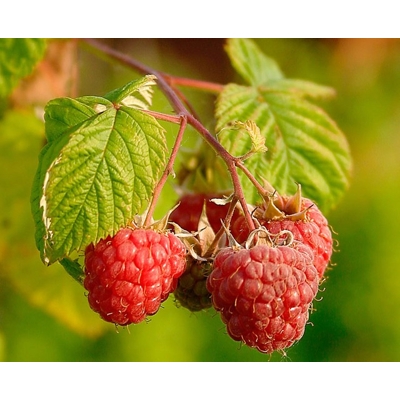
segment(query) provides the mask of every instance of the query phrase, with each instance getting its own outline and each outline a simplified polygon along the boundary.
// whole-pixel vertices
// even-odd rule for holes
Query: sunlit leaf
[[[334,122],[322,109],[295,95],[283,92],[260,89],[229,84],[220,95],[217,105],[218,130],[233,120],[254,120],[265,138],[268,151],[262,154],[255,154],[246,161],[246,166],[259,180],[266,179],[281,193],[291,193],[295,188],[295,182],[301,183],[304,195],[317,202],[322,209],[328,210],[335,204],[348,186],[351,162],[348,144],[343,134]],[[222,143],[234,156],[239,156],[252,149],[251,139],[244,135],[237,137],[234,130],[220,138]],[[252,184],[242,175],[242,183],[249,202],[258,202],[258,195]]]
[[[72,128],[85,121],[91,117],[104,111],[109,108],[112,108],[112,103],[104,98],[92,96],[85,96],[77,99],[65,98],[60,98],[52,100],[46,105],[45,112],[45,123],[47,141],[51,142],[57,139],[60,135]]]
[[[274,82],[270,82],[264,90],[284,92],[302,97],[313,99],[328,99],[332,98],[336,95],[336,91],[333,88],[308,81],[296,79],[282,79]]]
[[[259,128],[268,151],[261,154],[252,154],[245,163],[246,167],[261,183],[265,179],[283,194],[290,194],[296,189],[296,181],[302,185],[304,195],[316,202],[322,210],[327,211],[335,205],[348,187],[352,164],[349,147],[346,138],[336,124],[322,108],[312,103],[307,99],[324,99],[332,97],[335,92],[331,88],[311,82],[295,79],[286,79],[275,62],[263,54],[254,42],[248,39],[229,39],[226,47],[233,66],[251,86],[245,86],[228,83],[218,97],[216,109],[217,132],[235,121],[253,121]],[[249,136],[237,134],[233,129],[220,137],[221,142],[232,155],[239,157],[252,151],[254,144]],[[253,183],[240,172],[241,182],[248,202],[256,203],[260,199]]]
[[[276,61],[269,57],[259,50],[253,41],[241,38],[236,38],[227,40],[226,50],[234,67],[236,70],[249,85],[259,85],[267,83],[271,81],[283,79],[283,75]]]
[[[109,99],[90,97],[74,99],[60,99],[50,102],[46,110],[47,137],[51,140],[42,151],[32,193],[32,209],[37,228],[36,239],[43,261],[48,264],[69,256],[74,250],[78,250],[110,234],[114,234],[123,226],[127,224],[146,207],[165,164],[167,151],[164,130],[153,117],[134,107],[111,103]],[[120,92],[129,97],[138,89],[138,84],[131,84],[128,91],[125,86]],[[115,98],[124,101],[118,91],[113,91]],[[143,85],[148,85],[148,80],[140,79]]]
[[[253,120],[248,120],[244,122],[240,121],[234,121],[230,123],[227,127],[218,132],[219,140],[225,134],[230,131],[235,131],[233,133],[237,138],[243,131],[246,136],[250,137],[251,145],[251,149],[247,153],[240,156],[242,161],[250,157],[254,154],[266,152],[268,150],[265,144],[265,137],[261,133],[260,129]],[[232,136],[232,132],[230,133]]]
[[[131,107],[135,108],[144,109],[148,109],[152,102],[153,86],[156,85],[156,77],[153,75],[147,75],[142,78],[128,83],[124,86],[113,91],[105,95],[104,97],[113,103],[120,104]]]

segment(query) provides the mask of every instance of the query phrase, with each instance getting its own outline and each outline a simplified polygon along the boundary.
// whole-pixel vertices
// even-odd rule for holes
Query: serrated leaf
[[[152,86],[155,85],[155,76],[151,75],[146,75],[145,77],[129,82],[121,88],[116,89],[102,97],[94,96],[83,96],[75,99],[69,98],[60,98],[49,101],[45,107],[46,137],[49,142],[58,138],[60,134],[94,116],[114,107],[114,104],[143,109],[147,109],[151,104],[152,94]]]
[[[152,101],[153,87],[156,83],[156,77],[153,75],[147,75],[140,79],[127,83],[126,85],[107,94],[104,97],[113,103],[116,103],[131,107],[142,109],[146,109],[150,106]]]
[[[55,130],[47,133],[52,140],[42,152],[32,194],[32,208],[37,228],[37,246],[41,252],[42,260],[48,264],[69,256],[72,252],[115,232],[133,219],[146,206],[166,161],[166,146],[164,130],[153,117],[138,110],[122,105],[108,108],[100,113],[92,113],[87,105],[68,100],[64,103],[59,101],[50,105],[48,109],[52,114],[45,120],[54,122]],[[62,106],[71,107],[69,116],[56,123],[55,115],[62,115]],[[61,127],[74,125],[63,133]],[[89,103],[97,104],[97,100]]]
[[[83,122],[89,118],[106,110],[113,107],[113,105],[110,101],[100,97],[90,96],[86,96],[75,99],[69,98],[60,98],[49,101],[45,108],[45,127],[46,137],[49,142],[57,139],[62,134],[73,127]]]
[[[24,38],[0,38],[0,97],[6,97],[11,92],[21,79],[29,75],[33,70],[38,61],[43,58],[46,47],[46,39]]]
[[[31,210],[36,227],[35,234],[35,239],[36,245],[42,256],[44,250],[44,240],[48,227],[46,224],[46,220],[43,216],[47,214],[47,206],[45,202],[43,204],[43,188],[48,179],[48,175],[47,171],[58,156],[62,148],[68,142],[68,135],[62,136],[62,140],[49,143],[42,149],[39,155],[39,161],[32,187],[31,196]]]
[[[268,90],[266,87],[265,90],[285,92],[291,94],[312,99],[329,99],[333,98],[336,94],[336,92],[333,88],[308,81],[296,79],[282,79],[277,81],[268,83]]]
[[[281,193],[291,193],[295,182],[301,183],[305,196],[317,202],[322,210],[326,211],[334,206],[348,186],[351,167],[350,153],[346,138],[329,116],[320,108],[300,97],[290,93],[270,90],[266,87],[258,88],[231,84],[226,86],[218,98],[216,111],[217,121],[217,129],[221,129],[231,121],[238,120],[252,120],[256,123],[265,139],[269,151],[263,154],[255,154],[246,161],[246,166],[259,180],[266,179]],[[221,142],[232,155],[239,156],[251,150],[252,143],[249,137],[238,138],[232,134],[223,136]],[[256,203],[259,199],[257,191],[246,177],[241,173],[242,184],[248,202]]]
[[[265,86],[270,90],[290,93],[302,97],[307,97],[313,99],[329,99],[335,96],[335,89],[312,82],[299,79],[289,79],[285,78],[276,61],[266,56],[252,40],[248,39],[238,39],[236,38],[227,40],[226,50],[233,66],[236,70],[250,86],[262,87]]]
[[[273,81],[282,79],[284,76],[276,61],[264,54],[252,40],[240,38],[234,38],[227,41],[226,50],[233,66],[246,82],[252,85],[261,85]]]

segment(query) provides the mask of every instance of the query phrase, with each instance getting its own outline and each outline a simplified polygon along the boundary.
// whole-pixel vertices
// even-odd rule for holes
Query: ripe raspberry
[[[211,292],[214,308],[221,313],[221,319],[226,324],[228,333],[234,340],[242,341],[248,346],[257,349],[261,352],[269,353],[289,347],[303,336],[311,304],[317,292],[319,279],[312,260],[312,251],[300,243],[293,247],[284,246],[272,247],[265,244],[256,246],[250,249],[235,249],[230,247],[222,249],[217,255],[214,261],[214,268],[207,281],[207,288]]]
[[[229,204],[225,205],[218,205],[210,201],[212,199],[221,197],[221,195],[216,194],[194,193],[183,195],[179,200],[179,206],[170,214],[170,220],[189,232],[197,231],[200,217],[203,209],[204,203],[206,200],[206,213],[210,224],[215,234],[221,227],[221,219],[224,220],[229,208]],[[239,212],[235,210],[233,218],[239,217]]]
[[[210,263],[205,261],[196,260],[188,254],[187,261],[186,270],[182,276],[178,280],[178,285],[174,292],[174,295],[179,305],[194,312],[209,308],[212,306],[211,295],[206,286],[206,281],[212,267]]]
[[[300,219],[293,219],[291,215],[285,215],[284,210],[289,198],[281,197],[281,207],[283,214],[279,218],[270,219],[265,215],[258,218],[258,222],[262,225],[266,227],[271,234],[277,234],[284,230],[292,231],[294,239],[303,243],[308,246],[313,251],[314,257],[314,265],[318,272],[319,278],[322,278],[331,258],[333,247],[333,240],[331,231],[327,220],[315,204],[310,200],[306,198],[301,199],[299,211],[297,214]],[[231,233],[239,243],[245,242],[250,232],[248,228],[243,214],[231,222]],[[260,208],[258,215],[262,214],[265,206]]]
[[[85,273],[84,286],[88,291],[89,306],[105,320],[120,325],[127,325],[131,323],[139,323],[148,316],[156,313],[162,303],[176,287],[177,281],[184,271],[185,267],[186,249],[182,242],[172,233],[159,233],[153,230],[140,228],[136,229],[123,228],[115,236],[100,240],[98,244],[88,246],[85,253]]]

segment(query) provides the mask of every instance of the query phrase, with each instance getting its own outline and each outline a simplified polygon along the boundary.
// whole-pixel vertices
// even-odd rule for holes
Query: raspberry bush
[[[318,288],[327,276],[333,248],[333,238],[326,215],[337,205],[348,186],[351,167],[350,153],[345,136],[316,100],[330,98],[334,93],[333,89],[311,82],[286,78],[276,62],[264,54],[253,41],[245,39],[228,39],[225,48],[232,65],[243,82],[221,84],[171,76],[145,65],[97,40],[86,39],[85,44],[140,74],[139,78],[102,96],[52,99],[45,108],[46,145],[42,149],[32,191],[32,211],[36,227],[36,243],[43,263],[49,265],[59,262],[82,287],[91,309],[107,322],[118,325],[138,324],[158,313],[162,304],[171,295],[179,307],[194,312],[211,309],[220,314],[229,337],[263,353],[284,352],[303,337]],[[191,87],[216,94],[214,126],[208,130],[179,86]],[[168,114],[152,108],[152,100],[156,90],[171,106],[174,113]],[[189,126],[199,136],[192,149],[182,149],[192,141],[185,139]],[[174,198],[166,195],[165,184],[176,190]],[[160,219],[154,218],[161,208],[166,215]]]

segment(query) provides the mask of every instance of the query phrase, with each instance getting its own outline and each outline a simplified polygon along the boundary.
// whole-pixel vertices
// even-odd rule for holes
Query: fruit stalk
[[[144,224],[145,227],[149,225],[151,221],[158,199],[165,184],[169,175],[173,173],[173,166],[181,144],[182,140],[187,124],[187,116],[181,116],[181,122],[179,130],[166,167],[157,185],[155,186],[151,202],[148,209]]]

